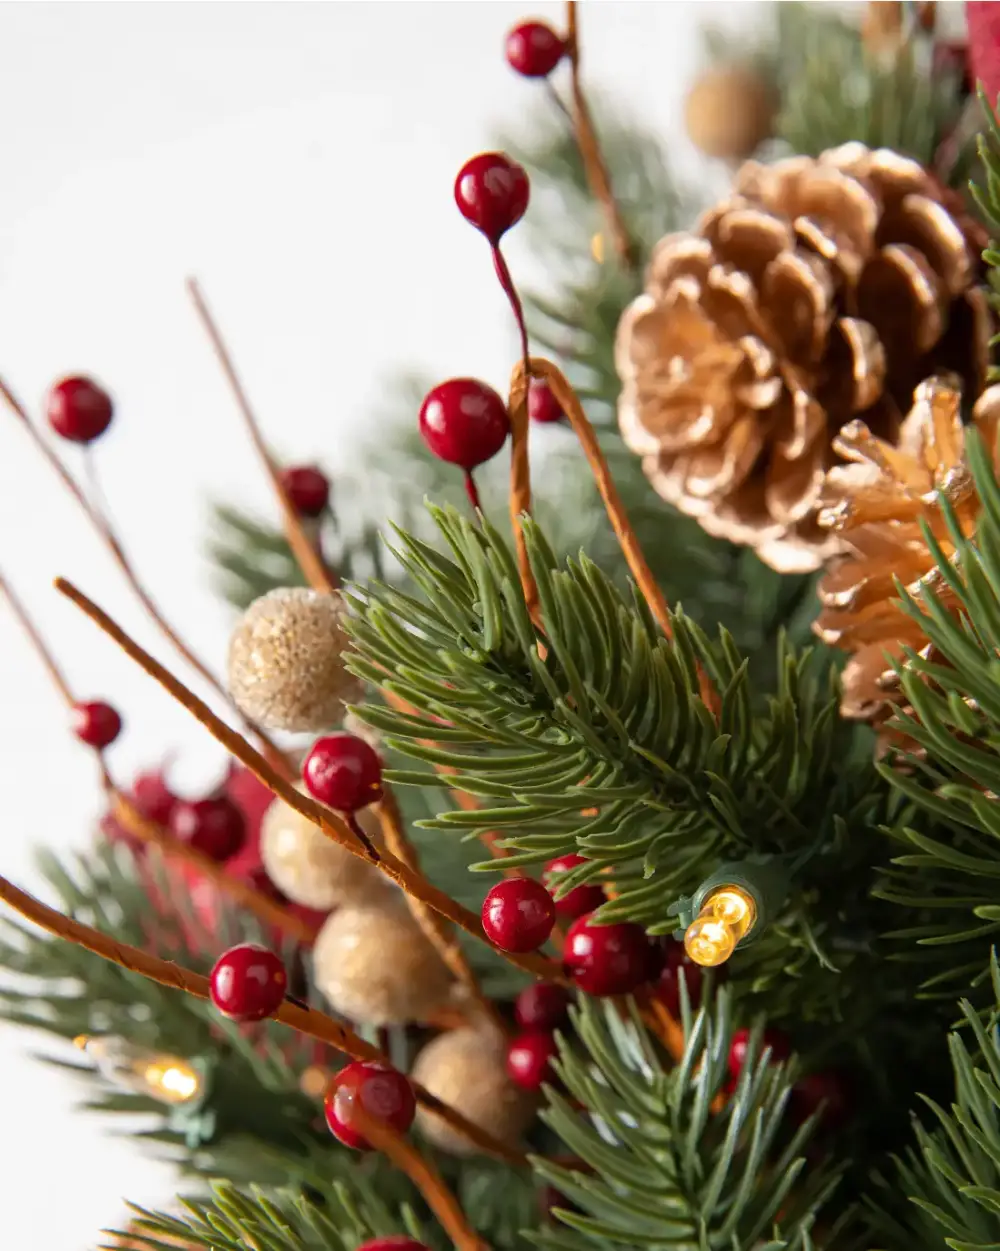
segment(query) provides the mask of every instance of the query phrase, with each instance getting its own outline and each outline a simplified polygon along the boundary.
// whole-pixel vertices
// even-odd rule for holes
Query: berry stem
[[[466,493],[474,511],[477,515],[482,512],[482,508],[478,488],[476,484],[471,470],[464,470],[464,484]]]
[[[206,728],[221,745],[291,808],[319,827],[335,842],[358,857],[362,853],[353,834],[340,816],[302,793],[281,774],[241,735],[230,727],[176,677],[140,646],[104,611],[68,581],[58,577],[55,582],[56,589],[70,600],[106,634],[139,666]],[[486,941],[480,918],[389,853],[383,853],[375,866],[406,893],[414,896],[481,941]],[[536,954],[501,953],[509,962],[541,979],[570,984],[559,963]]]
[[[522,518],[531,513],[531,487],[529,445],[528,389],[532,366],[530,357],[526,362],[517,363],[513,377],[525,379],[523,387],[511,387],[508,402],[508,411],[511,430],[511,449],[509,509],[520,579],[528,613],[536,628],[542,630],[541,612],[537,585],[532,571],[523,532]]]
[[[260,427],[229,351],[209,310],[196,280],[188,279],[186,286],[197,315],[204,329],[239,410],[248,434],[260,458],[281,507],[285,535],[297,562],[314,590],[328,594],[337,589],[337,581],[324,562],[315,543],[309,537],[282,481],[281,474],[263,438]]]
[[[138,973],[156,982],[210,1001],[209,979],[203,975],[119,941],[50,907],[0,876],[0,899],[28,920],[55,936],[71,942],[126,970]],[[389,1058],[345,1026],[318,1010],[298,1006],[286,999],[273,1017],[300,1034],[325,1044],[356,1059],[391,1066]],[[525,1165],[524,1157],[469,1121],[418,1084],[411,1083],[418,1102],[435,1112],[487,1153],[517,1166]]]
[[[490,1251],[489,1247],[470,1226],[457,1199],[432,1163],[417,1151],[413,1144],[381,1120],[368,1114],[360,1099],[356,1099],[351,1110],[351,1123],[372,1146],[386,1156],[395,1167],[409,1177],[426,1202],[457,1251]]]
[[[21,423],[38,450],[84,513],[142,607],[182,658],[230,707],[234,707],[223,684],[184,642],[163,614],[141,581],[107,519],[82,490],[62,460],[33,424],[25,408],[1,377],[0,396]],[[276,768],[282,768],[291,776],[283,755],[262,729],[243,717],[243,722],[261,744],[268,758]]]
[[[344,813],[344,819],[346,824],[360,844],[364,851],[365,857],[374,864],[378,864],[381,858],[379,853],[362,827],[355,813]]]
[[[96,748],[102,782],[115,816],[127,831],[144,842],[155,846],[163,853],[190,865],[238,904],[252,912],[264,923],[276,926],[298,942],[310,943],[314,935],[310,926],[298,915],[255,889],[251,884],[228,875],[222,866],[176,838],[163,826],[146,818],[114,782],[101,750]],[[24,606],[8,582],[0,574],[0,593],[5,596],[14,615],[64,703],[71,710],[77,702],[66,678]]]
[[[494,264],[498,278],[511,306],[519,334],[522,358],[526,371],[529,363],[529,351],[528,334],[521,301],[515,286],[508,266],[497,242],[492,245]]]
[[[580,47],[577,20],[577,5],[574,0],[567,2],[567,51],[570,62],[574,130],[586,177],[592,194],[601,206],[615,251],[623,267],[632,270],[636,264],[632,242],[613,193],[609,174],[601,152],[581,82],[580,67]]]

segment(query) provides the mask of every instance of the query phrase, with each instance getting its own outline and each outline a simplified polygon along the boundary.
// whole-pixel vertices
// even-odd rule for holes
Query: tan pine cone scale
[[[837,545],[816,523],[815,511],[826,472],[836,461],[833,437],[852,418],[861,417],[879,436],[894,437],[918,383],[943,369],[957,373],[976,395],[985,377],[991,321],[985,294],[978,287],[977,244],[944,204],[937,184],[915,161],[853,142],[815,159],[797,156],[767,166],[748,161],[737,173],[733,197],[703,215],[694,232],[665,237],[653,252],[644,293],[625,311],[617,335],[616,364],[623,384],[618,414],[624,439],[644,460],[644,467],[657,492],[716,536],[754,547],[765,561],[783,573],[817,569]]]

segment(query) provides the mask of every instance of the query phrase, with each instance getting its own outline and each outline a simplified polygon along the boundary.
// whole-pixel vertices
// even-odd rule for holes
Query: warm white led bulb
[[[97,1069],[109,1083],[120,1089],[146,1096],[166,1104],[176,1105],[188,1103],[198,1097],[202,1089],[202,1076],[195,1067],[180,1057],[155,1052],[137,1047],[121,1037],[108,1035],[76,1038],[76,1043],[91,1059]]]
[[[686,953],[695,963],[703,967],[716,967],[730,958],[739,942],[750,932],[756,920],[756,905],[753,897],[736,885],[724,885],[710,892],[703,902],[699,915],[687,928],[684,941]]]

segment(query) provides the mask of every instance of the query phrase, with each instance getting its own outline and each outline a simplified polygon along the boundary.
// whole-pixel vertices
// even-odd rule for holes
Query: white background
[[[235,498],[266,511],[271,501],[183,293],[184,276],[197,273],[235,351],[268,433],[287,455],[344,465],[385,378],[409,363],[434,372],[476,374],[502,388],[512,358],[509,319],[482,240],[457,216],[450,194],[456,168],[523,112],[540,89],[513,76],[501,61],[503,32],[526,11],[520,3],[1,4],[0,20],[0,372],[34,409],[53,378],[71,371],[93,372],[117,398],[116,426],[98,446],[99,471],[130,553],[185,638],[218,668],[224,652],[228,615],[212,596],[201,551],[209,497]],[[161,656],[168,657],[81,520],[6,411],[0,413],[0,569],[20,589],[82,696],[110,695],[129,723],[112,761],[120,777],[177,749],[191,784],[213,775],[220,760],[203,734],[49,588],[54,574],[69,575]],[[162,1206],[174,1192],[171,1175],[72,1105],[80,1090],[25,1056],[34,1039],[0,1027],[0,1127],[3,1167],[0,1243],[20,1251],[84,1251],[123,1216],[122,1197]],[[82,846],[99,805],[93,760],[67,737],[62,709],[8,615],[0,609],[0,873],[33,886],[32,848]],[[663,128],[683,173],[707,175],[681,133],[682,99],[701,57],[695,20],[745,26],[761,18],[758,4],[613,3],[583,5],[586,74]],[[529,10],[558,22],[559,5],[538,4]]]

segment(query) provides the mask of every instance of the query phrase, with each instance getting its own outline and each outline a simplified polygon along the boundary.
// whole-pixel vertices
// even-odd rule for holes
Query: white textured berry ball
[[[228,684],[230,694],[242,713],[267,729],[306,733],[328,729],[341,722],[345,703],[360,697],[361,685],[344,667],[343,656],[349,642],[343,626],[347,608],[341,595],[325,595],[306,588],[278,588],[255,600],[243,615],[231,636],[228,657]]]
[[[395,893],[378,903],[350,904],[337,908],[324,924],[313,947],[313,969],[315,984],[335,1011],[356,1022],[377,1026],[426,1021],[448,1001],[453,983],[448,970],[413,919],[403,899]]]
[[[369,863],[338,845],[310,820],[279,799],[267,809],[261,824],[259,847],[262,864],[271,882],[293,903],[320,911],[329,910],[341,904],[376,898],[394,892],[391,883]],[[381,846],[380,824],[373,808],[367,807],[356,814],[362,828],[376,846]]]
[[[460,1028],[438,1035],[418,1054],[411,1072],[412,1079],[468,1120],[504,1143],[515,1146],[533,1118],[537,1105],[534,1096],[513,1084],[506,1073],[506,1044],[496,1033],[487,1029]],[[456,1155],[473,1155],[479,1149],[439,1115],[420,1104],[415,1121],[422,1135],[435,1146]]]

